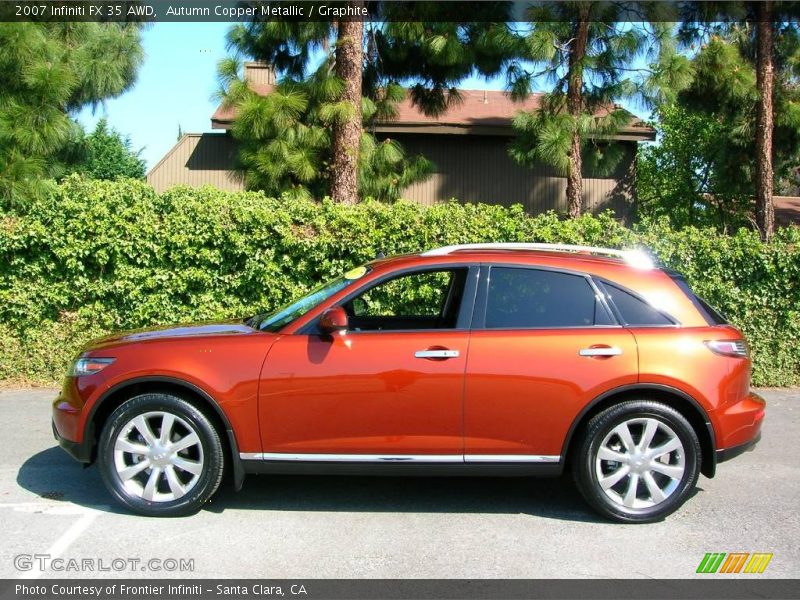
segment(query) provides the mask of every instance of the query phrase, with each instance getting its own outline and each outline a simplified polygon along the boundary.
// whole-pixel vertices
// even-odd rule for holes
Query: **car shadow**
[[[125,513],[122,507],[117,508],[112,498],[106,491],[98,470],[94,468],[86,468],[74,460],[58,446],[53,446],[30,457],[22,464],[17,473],[16,481],[19,486],[46,500],[63,502],[110,512]]]
[[[543,518],[581,522],[608,523],[589,509],[568,477],[550,478],[317,476],[311,475],[249,475],[241,492],[234,492],[231,481],[223,481],[219,491],[204,509],[213,513],[221,513],[228,509],[244,510],[367,512],[524,514]],[[113,513],[126,514],[126,510],[116,504],[106,490],[96,467],[84,468],[56,446],[32,455],[19,469],[16,480],[21,487],[47,500],[64,502]]]

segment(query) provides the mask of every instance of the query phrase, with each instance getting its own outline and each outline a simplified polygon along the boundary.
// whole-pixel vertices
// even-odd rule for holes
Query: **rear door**
[[[569,427],[585,405],[601,393],[611,388],[636,382],[638,377],[637,345],[631,333],[618,325],[591,279],[580,273],[512,265],[491,265],[482,267],[468,358],[464,410],[465,454],[467,462],[558,462]]]

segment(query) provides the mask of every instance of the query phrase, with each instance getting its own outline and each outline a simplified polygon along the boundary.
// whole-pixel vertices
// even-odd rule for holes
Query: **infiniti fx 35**
[[[377,260],[352,270],[277,311],[240,320],[154,328],[111,335],[92,342],[76,358],[53,407],[53,431],[62,446],[82,463],[96,462],[112,496],[131,511],[152,516],[176,516],[196,511],[213,496],[227,470],[238,490],[249,473],[344,473],[553,476],[569,470],[586,502],[605,517],[626,522],[651,522],[674,512],[691,494],[700,474],[713,478],[718,463],[733,457],[758,442],[766,403],[750,389],[751,362],[743,335],[690,289],[679,274],[656,266],[643,251],[542,244],[472,244]]]

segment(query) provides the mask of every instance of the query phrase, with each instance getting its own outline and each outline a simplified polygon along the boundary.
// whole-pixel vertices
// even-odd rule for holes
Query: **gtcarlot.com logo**
[[[67,558],[53,557],[49,554],[22,554],[14,556],[14,567],[20,571],[31,571],[78,572],[121,572],[125,571],[168,572],[194,572],[194,559],[178,558],[152,558],[146,559],[134,557],[112,557],[94,558],[90,557],[74,558]]]
[[[774,555],[771,553],[747,553],[739,552],[737,553],[706,553],[704,557],[697,568],[696,572],[706,574],[735,574],[739,573],[758,574],[763,573]]]

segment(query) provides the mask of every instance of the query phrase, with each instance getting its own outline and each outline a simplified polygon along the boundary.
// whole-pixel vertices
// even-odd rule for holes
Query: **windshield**
[[[323,284],[314,289],[304,296],[280,308],[273,312],[257,315],[246,320],[248,326],[264,331],[273,332],[277,331],[308,312],[316,306],[350,285],[365,275],[370,269],[362,266],[353,269],[337,279]]]

